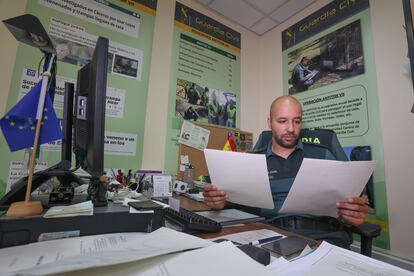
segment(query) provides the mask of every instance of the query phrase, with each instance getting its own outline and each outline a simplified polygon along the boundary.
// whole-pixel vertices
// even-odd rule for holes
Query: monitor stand
[[[75,182],[80,185],[85,183],[69,169],[71,168],[71,162],[64,160],[57,164],[45,170],[34,173],[33,177],[32,188],[32,192],[37,189],[40,185],[44,183],[53,177],[56,177],[59,181],[61,187],[71,187],[71,183]],[[0,210],[4,210],[8,208],[11,203],[18,201],[25,201],[25,195],[28,178],[27,176],[22,178],[13,185],[11,190],[0,199]]]

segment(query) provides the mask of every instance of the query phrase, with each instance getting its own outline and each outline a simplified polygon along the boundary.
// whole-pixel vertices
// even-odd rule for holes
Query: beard
[[[280,135],[276,134],[278,133],[274,133],[273,137],[277,144],[285,148],[293,148],[296,146],[298,138],[298,135],[297,135],[292,132],[290,132]],[[293,139],[289,141],[285,141],[287,140],[283,139],[287,137],[293,137]]]

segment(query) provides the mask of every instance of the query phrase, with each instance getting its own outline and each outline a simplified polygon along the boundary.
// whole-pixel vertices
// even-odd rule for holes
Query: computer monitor
[[[107,69],[109,41],[105,38],[99,37],[94,52],[91,62],[78,71],[76,95],[75,100],[74,129],[74,150],[76,157],[76,163],[93,176],[101,176],[104,172],[104,142],[105,120],[106,91],[107,81]]]

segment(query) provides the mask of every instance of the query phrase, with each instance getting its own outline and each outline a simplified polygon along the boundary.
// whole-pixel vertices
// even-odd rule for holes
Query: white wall
[[[409,112],[414,102],[414,95],[411,81],[404,66],[408,64],[407,53],[408,49],[405,32],[403,28],[404,20],[402,5],[402,1],[370,0],[371,10],[376,68],[377,76],[381,126],[384,144],[384,150],[386,185],[389,216],[391,250],[393,254],[414,260],[414,238],[412,234],[414,230],[414,171],[413,167],[414,161],[414,149],[413,145],[414,129],[414,114]]]
[[[174,25],[174,12],[175,2],[170,0],[159,0],[158,3],[154,37],[151,69],[145,130],[143,161],[142,165],[144,169],[163,169],[165,157],[165,150],[167,126],[167,105],[168,101],[170,76],[172,38]],[[182,0],[180,2],[230,27],[241,33],[242,37],[241,44],[241,109],[241,129],[249,131],[259,131],[257,124],[259,115],[256,111],[260,109],[259,76],[259,57],[257,54],[258,36],[233,23],[226,20],[195,2],[190,0]]]
[[[380,116],[384,148],[385,169],[391,250],[391,254],[414,260],[414,239],[412,233],[414,226],[414,217],[413,213],[414,205],[414,171],[413,167],[414,155],[413,139],[414,135],[414,114],[410,113],[411,107],[414,101],[414,96],[411,82],[403,66],[407,63],[407,48],[405,31],[403,27],[403,14],[401,1],[377,0],[371,0],[370,4],[374,43],[374,48],[378,86],[378,91],[380,106]],[[269,103],[277,96],[282,95],[282,73],[281,32],[288,27],[330,2],[326,0],[320,0],[275,29],[267,33],[260,38],[260,57],[261,61],[260,92],[260,108],[255,112],[260,113],[260,118],[267,116]],[[263,119],[258,121],[261,128],[267,128]]]

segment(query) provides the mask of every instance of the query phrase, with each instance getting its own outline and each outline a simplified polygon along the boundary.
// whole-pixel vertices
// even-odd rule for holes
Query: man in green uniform
[[[272,103],[268,120],[268,125],[272,132],[272,138],[267,147],[259,153],[265,154],[266,158],[273,200],[275,205],[275,209],[261,209],[257,210],[260,215],[264,216],[273,224],[294,232],[305,235],[318,240],[325,240],[340,247],[349,248],[353,237],[343,227],[343,223],[354,225],[359,225],[364,222],[367,209],[366,198],[355,196],[337,202],[338,219],[331,217],[322,217],[305,214],[283,214],[278,212],[285,200],[304,158],[312,158],[334,160],[333,154],[325,147],[313,144],[302,143],[299,138],[302,124],[302,109],[300,104],[293,96],[281,96]],[[213,185],[206,185],[204,192],[204,202],[210,207],[216,209],[224,208],[227,197],[226,192]]]

